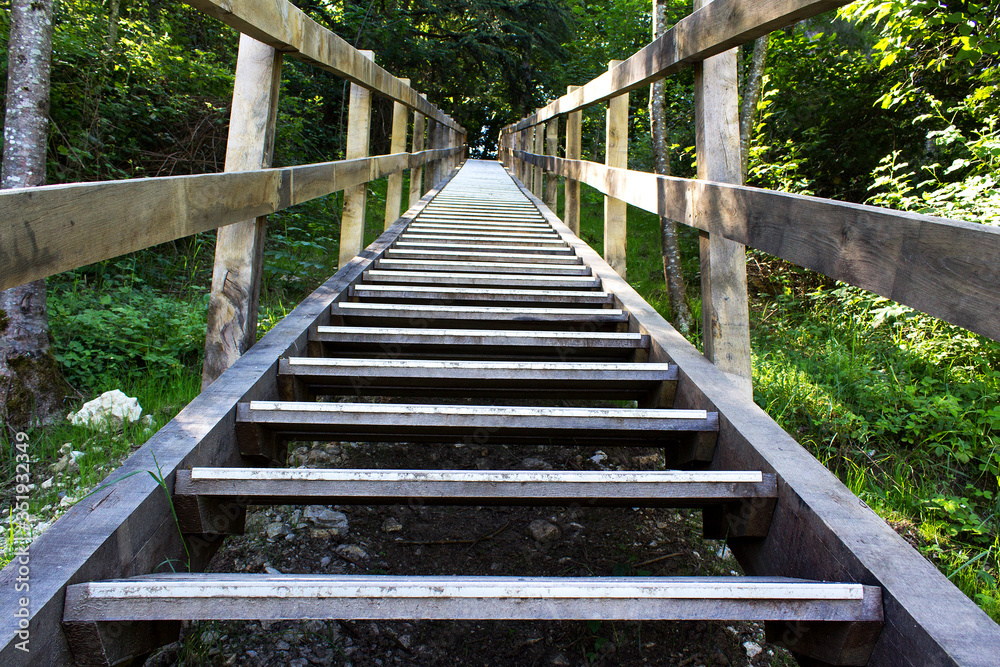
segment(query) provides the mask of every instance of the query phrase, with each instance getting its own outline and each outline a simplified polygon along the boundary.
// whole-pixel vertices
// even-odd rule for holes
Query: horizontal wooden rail
[[[847,4],[851,0],[772,0],[751,2],[746,0],[715,0],[680,21],[670,30],[617,66],[574,91],[570,92],[514,125],[511,129],[519,131],[547,121],[557,116],[575,111],[645,86],[707,58],[753,40],[772,31]]]
[[[1000,230],[996,227],[814,197],[721,183],[664,176],[610,167],[598,163],[513,151],[516,158],[586,184],[609,196],[707,232],[709,217],[720,217],[725,237],[844,282],[852,284],[993,339],[1000,341]]]
[[[240,221],[266,215],[306,201],[459,153],[463,147],[448,148],[263,170],[60,185],[0,191],[0,290],[92,263]]]
[[[463,134],[465,130],[452,119],[403,82],[372,61],[337,35],[314,21],[287,0],[184,0],[190,5],[222,21],[237,30],[292,56],[311,63],[413,109]]]

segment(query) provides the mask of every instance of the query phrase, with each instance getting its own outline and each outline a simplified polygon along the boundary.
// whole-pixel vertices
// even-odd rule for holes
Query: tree
[[[693,317],[686,300],[686,283],[683,275],[678,241],[677,222],[667,217],[660,217],[661,236],[661,249],[664,277],[668,290],[669,302],[679,330],[686,334],[691,328]],[[665,83],[661,80],[652,84],[650,90],[649,111],[655,171],[658,175],[671,175],[669,151],[666,134]],[[654,40],[666,31],[666,8],[667,0],[653,0],[652,36]]]
[[[46,164],[52,25],[52,0],[12,0],[11,9],[4,145],[0,185],[4,189],[43,185],[46,180]],[[50,351],[45,281],[39,280],[0,292],[0,417],[9,427],[18,428],[49,421],[59,414],[68,388]]]
[[[756,112],[762,96],[764,75],[769,41],[769,35],[765,35],[754,41],[749,71],[742,81],[741,92],[742,96],[739,120],[742,168],[742,181],[746,183],[750,156],[750,148],[755,122]]]

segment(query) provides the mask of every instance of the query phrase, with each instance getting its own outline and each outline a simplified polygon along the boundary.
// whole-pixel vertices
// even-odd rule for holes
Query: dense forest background
[[[1000,345],[869,294],[751,252],[755,399],[994,617],[1000,618],[998,515],[1000,456]],[[927,213],[996,225],[1000,219],[1000,3],[951,0],[860,0],[839,11],[773,33],[750,145],[748,184]],[[60,0],[56,5],[48,162],[50,183],[159,176],[222,171],[238,38],[231,29],[181,4],[160,0]],[[473,154],[493,157],[500,128],[606,70],[608,60],[625,58],[649,41],[651,1],[641,0],[301,0],[297,5],[357,48],[374,50],[378,64],[405,78],[468,129]],[[82,398],[116,387],[138,397],[161,425],[197,392],[214,234],[205,234],[56,276],[48,284],[56,359]],[[263,333],[336,268],[340,197],[331,195],[271,217],[260,326]],[[278,166],[343,158],[347,84],[291,57],[285,61],[274,164]],[[39,495],[42,525],[66,496],[77,497],[147,436],[138,430],[96,436],[63,424],[38,435],[39,456],[57,459],[62,442],[87,442],[77,486]],[[658,220],[630,210],[629,280],[669,317],[659,259]],[[689,70],[666,82],[668,133],[674,174],[694,175],[693,81]],[[631,94],[630,167],[653,171],[646,92]],[[603,107],[584,112],[584,157],[603,160]],[[692,310],[699,312],[697,237],[682,236]],[[387,153],[391,103],[375,103],[372,151]],[[585,191],[584,239],[600,245],[600,196]],[[371,185],[371,241],[383,219],[384,184]],[[688,1],[667,2],[670,25],[692,11]],[[5,69],[8,11],[0,14],[0,68]],[[750,69],[750,48],[740,58],[742,76]]]

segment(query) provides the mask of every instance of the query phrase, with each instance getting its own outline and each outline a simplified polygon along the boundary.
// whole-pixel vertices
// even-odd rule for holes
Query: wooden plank
[[[236,30],[300,59],[318,66],[367,89],[374,91],[455,129],[462,129],[458,125],[402,81],[393,76],[335,34],[314,21],[287,0],[242,0],[236,3],[229,0],[184,0],[190,5],[224,22]]]
[[[533,275],[520,273],[510,274],[406,271],[371,269],[365,272],[364,281],[371,283],[385,283],[400,284],[464,286],[505,286],[529,288],[569,288],[573,289],[600,288],[602,282],[589,276]]]
[[[627,252],[627,204],[620,200],[606,196],[604,203],[604,258],[622,277],[626,277]],[[628,93],[609,99],[606,115],[606,165],[610,167],[628,169]],[[623,61],[613,60],[609,63],[609,72],[617,67]]]
[[[405,259],[381,259],[376,264],[377,268],[429,272],[434,271],[455,272],[532,274],[537,275],[551,275],[584,276],[591,275],[588,267],[581,265],[538,264],[532,263],[509,262],[467,261],[427,260]]]
[[[218,229],[208,311],[205,350],[202,374],[202,389],[210,384],[257,340],[257,317],[267,219],[263,215]],[[226,156],[225,171],[236,172],[271,167],[281,79],[282,54],[271,47],[245,35],[241,35],[238,53]]]
[[[332,343],[368,343],[384,345],[427,345],[497,347],[536,347],[556,350],[574,348],[640,349],[648,347],[649,339],[640,333],[577,332],[456,329],[367,327],[320,326],[313,335],[314,340]]]
[[[702,209],[697,216],[705,221],[708,231],[700,235],[700,248],[703,348],[705,356],[722,369],[742,391],[752,398],[750,339],[745,247],[724,237],[722,219],[726,213],[717,209]],[[737,49],[733,49],[695,64],[695,116],[697,175],[699,179],[742,184],[741,151],[737,81]],[[714,0],[694,0],[696,9],[709,5]]]
[[[386,442],[454,442],[458,439],[476,438],[477,444],[600,443],[604,446],[668,446],[682,448],[692,442],[699,442],[695,458],[702,461],[711,461],[718,424],[714,414],[701,411],[681,411],[665,409],[569,408],[441,405],[253,401],[240,405],[237,416],[237,432],[243,455],[252,456],[270,438],[278,440],[360,440]]]
[[[333,305],[332,312],[336,315],[347,317],[384,317],[407,318],[535,322],[609,322],[622,323],[628,321],[628,314],[623,310],[611,308],[552,308],[530,307],[503,307],[417,304],[388,304],[365,302],[350,302],[342,301]]]
[[[1000,341],[1000,266],[994,259],[1000,255],[1000,230],[991,226],[875,207],[724,183],[697,181],[642,172],[611,169],[596,163],[544,157],[549,169],[568,177],[572,175],[604,193],[619,197],[632,205],[707,231],[710,217],[720,220],[724,237],[764,251],[843,282],[853,284],[991,338]]]
[[[305,358],[293,357],[281,362],[279,369],[282,400],[313,400],[318,395],[395,396],[478,398],[515,397],[520,400],[545,398],[607,400],[638,400],[645,408],[656,403],[669,403],[674,393],[672,384],[676,381],[676,369],[665,364],[606,362],[440,360],[384,360],[315,357]],[[659,399],[661,392],[667,397],[664,402]]]
[[[436,159],[442,153],[428,150],[418,154],[391,155],[254,171],[140,179],[0,190],[0,268],[0,290],[225,225],[273,213],[293,205]]]
[[[746,0],[717,0],[679,21],[660,37],[624,61],[621,65],[549,104],[539,111],[512,126],[513,130],[520,131],[546,121],[554,117],[606,101],[618,95],[641,88],[693,64],[796,22],[848,4],[849,0],[774,0],[747,5]]]
[[[1000,628],[940,572],[852,494],[840,481],[731,383],[726,376],[678,333],[595,253],[553,215],[546,216],[630,312],[634,329],[652,337],[651,359],[677,363],[680,369],[676,405],[719,410],[720,416],[720,442],[711,467],[721,469],[757,469],[777,474],[780,493],[768,537],[748,544],[729,543],[746,572],[757,575],[806,576],[817,579],[863,581],[882,587],[885,604],[885,627],[877,638],[870,664],[954,664],[986,667],[1000,651]],[[802,624],[781,630],[791,639],[803,636],[803,647],[813,627]],[[754,190],[738,186],[718,186],[740,190]]]
[[[409,119],[409,109],[404,105],[396,101],[393,106],[393,114],[391,130],[390,153],[406,153],[408,123]],[[388,229],[400,216],[403,197],[402,188],[402,172],[390,174],[388,178],[384,224],[384,228]],[[411,81],[403,77],[401,81],[408,87]]]
[[[400,240],[393,247],[403,249],[447,249],[514,253],[528,255],[572,255],[572,249],[566,246],[528,246],[506,245],[495,245],[471,243],[452,243],[417,241],[406,241]]]
[[[287,620],[312,618],[383,619],[521,619],[718,620],[881,621],[881,598],[877,588],[858,584],[733,577],[630,577],[596,578],[461,577],[417,576],[213,574],[156,575],[74,585],[67,593],[65,621],[188,620]]]
[[[534,152],[538,154],[544,154],[545,150],[544,137],[545,130],[544,126],[537,126],[533,128],[534,134]],[[543,170],[539,167],[535,167],[533,171],[533,191],[536,196],[540,198],[544,196],[543,175]]]
[[[237,401],[274,396],[277,359],[283,355],[303,353],[307,340],[307,329],[329,321],[329,306],[400,233],[407,222],[402,220],[372,245],[370,256],[361,257],[344,268],[300,304],[212,384],[111,474],[100,489],[82,499],[33,541],[31,548],[31,640],[28,664],[61,665],[74,663],[60,626],[67,582],[144,574],[162,565],[166,558],[185,558],[164,491],[146,472],[160,468],[170,485],[177,470],[194,466],[224,466],[239,463],[233,430]],[[0,595],[0,664],[24,664],[24,653],[18,649],[18,596]],[[204,540],[193,542],[194,568],[202,568],[214,552],[215,544]],[[18,564],[15,560],[0,572],[0,589],[15,590]]]
[[[442,286],[426,287],[421,286],[373,285],[364,284],[351,287],[350,296],[362,299],[376,298],[382,300],[438,300],[450,302],[500,302],[504,303],[525,302],[550,304],[570,307],[583,304],[610,305],[614,303],[614,297],[610,293],[590,291],[512,289],[508,288],[478,288]]]
[[[578,180],[567,177],[565,180],[564,221],[574,234],[580,236],[580,185]],[[567,160],[579,160],[581,156],[582,118],[582,111],[575,111],[567,114],[566,125],[566,150],[565,155]],[[567,92],[571,93],[579,89],[579,86],[568,86]]]
[[[419,234],[423,236],[440,237],[465,238],[470,237],[483,240],[490,238],[506,241],[514,239],[526,239],[532,242],[541,242],[547,240],[559,240],[555,233],[539,231],[530,231],[506,230],[502,231],[471,228],[463,232],[463,230],[445,226],[424,225],[414,224],[409,232],[414,235]]]
[[[504,262],[511,261],[516,262],[528,259],[534,264],[582,265],[582,260],[572,255],[534,255],[529,258],[523,254],[513,253],[462,251],[398,249],[394,248],[386,251],[384,256],[391,259],[417,259],[430,260],[473,261],[480,262],[487,261]]]
[[[338,266],[344,266],[361,251],[364,243],[364,235],[367,201],[367,187],[363,184],[344,189],[344,201],[341,219]],[[357,84],[352,84],[349,97],[346,154],[347,159],[366,158],[369,154],[371,111],[371,91]],[[361,56],[374,60],[374,53],[370,51],[360,51]]]

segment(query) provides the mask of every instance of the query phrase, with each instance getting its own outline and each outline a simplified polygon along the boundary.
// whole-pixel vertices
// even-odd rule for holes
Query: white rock
[[[368,559],[368,553],[360,546],[352,544],[339,545],[335,550],[335,553],[342,558],[351,562],[356,563]]]
[[[748,658],[752,659],[763,651],[762,647],[758,644],[751,641],[747,641],[742,644],[745,650]]]
[[[591,461],[598,464],[604,461],[609,457],[603,451],[599,450],[590,458]]]
[[[41,483],[41,488],[46,490],[50,488],[52,488],[51,487],[53,483],[53,478],[50,477]]]
[[[73,425],[80,425],[104,431],[108,430],[110,425],[117,429],[124,423],[138,421],[142,415],[142,409],[137,399],[128,396],[116,389],[102,394],[101,396],[84,404],[78,412],[70,413],[67,417]]]
[[[528,532],[532,538],[539,542],[548,542],[559,538],[561,534],[560,530],[557,526],[546,520],[539,519],[531,522],[528,527]]]

